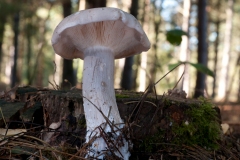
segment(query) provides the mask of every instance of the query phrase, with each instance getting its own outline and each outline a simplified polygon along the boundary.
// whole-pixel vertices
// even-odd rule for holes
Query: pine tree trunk
[[[19,28],[19,21],[20,17],[19,12],[15,14],[14,17],[14,24],[13,28],[14,32],[14,49],[13,64],[11,72],[11,87],[13,88],[16,84],[17,82],[18,84],[17,69],[17,65],[18,49],[18,44]]]
[[[73,60],[68,60],[64,59],[63,61],[63,65],[62,82],[62,87],[64,88],[68,88],[75,85],[76,83],[76,77],[74,73],[73,64]],[[65,17],[69,16],[72,12],[71,10],[72,6],[71,4],[71,0],[63,0],[62,2],[63,12],[63,16]]]
[[[4,28],[6,21],[6,19],[4,15],[2,18],[1,16],[0,22],[1,20],[0,27],[0,73],[2,73],[2,69],[1,71],[2,67],[1,65],[2,63],[2,57],[3,55],[2,50],[3,38],[4,32]],[[0,80],[1,82],[1,78],[0,76]]]
[[[198,0],[198,63],[207,66],[208,55],[207,36],[207,14],[206,10],[207,4],[207,0]],[[198,71],[197,74],[196,85],[195,90],[194,97],[204,96],[205,84],[206,79],[206,75]]]
[[[215,88],[216,90],[216,84],[217,70],[218,58],[218,54],[219,50],[218,50],[220,38],[219,34],[220,32],[220,25],[221,23],[220,16],[219,14],[216,23],[215,21],[216,31],[216,35],[217,35],[214,45],[214,54],[215,52],[214,61],[214,71],[213,69],[215,76],[213,80],[212,93],[212,98],[215,98],[216,93]],[[222,2],[218,1],[217,0],[216,9],[220,10],[220,7],[221,3]]]
[[[132,66],[134,62],[134,56],[130,56],[132,57],[129,57],[125,59],[125,63],[122,75],[121,84],[121,88],[127,90],[131,90],[133,87],[133,71]],[[138,12],[138,0],[132,0],[131,9],[130,7],[130,12],[137,20]]]
[[[106,0],[87,0],[87,4],[88,4],[87,8],[95,8],[102,7],[106,7]]]
[[[155,2],[154,5],[154,12],[153,10],[154,18],[153,16],[154,24],[154,33],[155,33],[153,45],[152,46],[153,50],[151,58],[150,69],[150,83],[151,85],[155,83],[156,81],[156,79],[157,69],[161,68],[161,62],[159,62],[158,55],[157,57],[159,46],[158,48],[159,39],[160,27],[162,18],[160,14],[162,10],[162,5],[164,2],[164,0],[159,4],[157,6]],[[152,92],[154,88],[149,88],[149,91]]]

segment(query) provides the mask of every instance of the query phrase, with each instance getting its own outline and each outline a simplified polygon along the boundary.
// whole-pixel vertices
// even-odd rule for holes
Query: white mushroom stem
[[[103,113],[109,120],[115,124],[120,128],[124,126],[118,110],[115,97],[114,84],[114,55],[110,49],[101,46],[97,46],[86,50],[84,53],[85,57],[84,58],[83,81],[83,93],[84,99],[83,97],[85,117],[86,119],[87,129],[86,142],[88,142],[96,133],[98,137],[100,132],[97,127],[101,126],[106,133],[109,132],[113,133],[110,126],[108,125],[105,126],[106,120],[102,114]],[[102,150],[106,150],[107,146],[103,138],[99,137],[93,143],[91,149],[96,152],[96,153],[90,153],[91,156],[96,156],[98,151],[100,154]],[[124,146],[117,146],[121,153],[115,152],[120,158],[122,153],[124,159],[128,159],[129,155],[127,142],[124,139]],[[99,112],[101,109],[102,113]],[[120,132],[115,132],[118,134]],[[97,158],[102,158],[101,156]]]

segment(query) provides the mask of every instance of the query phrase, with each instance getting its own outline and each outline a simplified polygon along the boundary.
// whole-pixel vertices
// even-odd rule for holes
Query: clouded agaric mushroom
[[[100,125],[106,133],[111,132],[117,138],[120,134],[119,128],[123,128],[124,124],[120,116],[115,99],[114,82],[114,59],[127,57],[146,51],[150,48],[150,43],[140,24],[132,15],[115,8],[96,8],[92,9],[81,11],[71,15],[62,20],[55,30],[52,39],[52,44],[56,53],[66,59],[80,58],[84,60],[83,79],[83,87],[82,85],[84,100],[84,109],[87,127],[86,143],[90,140],[93,135],[100,136],[92,143],[91,150],[94,151],[88,154],[91,156],[96,156],[101,153],[102,150],[106,150],[108,147],[104,140],[100,135]],[[115,146],[119,148],[114,152],[119,158],[128,159],[129,155],[128,148],[128,144],[123,137],[123,145]],[[109,119],[110,125],[106,121],[106,117]]]

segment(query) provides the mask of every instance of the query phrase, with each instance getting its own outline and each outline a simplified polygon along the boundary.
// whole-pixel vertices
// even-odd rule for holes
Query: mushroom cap
[[[52,38],[52,45],[56,53],[66,59],[80,58],[83,59],[84,57],[84,53],[87,53],[86,50],[98,47],[110,49],[114,55],[115,58],[122,58],[126,57],[146,51],[150,48],[150,43],[147,37],[140,24],[134,16],[119,9],[106,7],[104,8],[96,8],[80,11],[73,14],[63,19],[58,25],[54,31]]]

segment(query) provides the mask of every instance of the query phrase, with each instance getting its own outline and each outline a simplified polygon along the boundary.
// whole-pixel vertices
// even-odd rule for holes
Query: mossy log
[[[196,145],[213,149],[217,148],[217,142],[220,138],[221,134],[220,127],[220,114],[217,108],[208,100],[203,98],[199,99],[188,99],[178,93],[170,92],[168,94],[159,96],[155,94],[120,90],[116,90],[116,99],[120,114],[127,127],[126,133],[128,137],[133,143],[133,150],[137,153],[144,151],[151,152],[157,151],[158,146],[160,146],[172,143],[178,145]],[[3,118],[8,122],[12,121],[29,122],[29,124],[40,124],[45,130],[54,124],[58,127],[52,128],[57,133],[55,137],[47,141],[53,145],[59,145],[63,140],[74,145],[81,145],[84,141],[84,136],[86,132],[82,97],[81,90],[75,89],[66,91],[60,90],[39,89],[31,87],[21,87],[1,95],[0,106],[2,110],[2,115],[0,115],[0,127],[6,127]],[[12,125],[13,128],[18,126]]]

